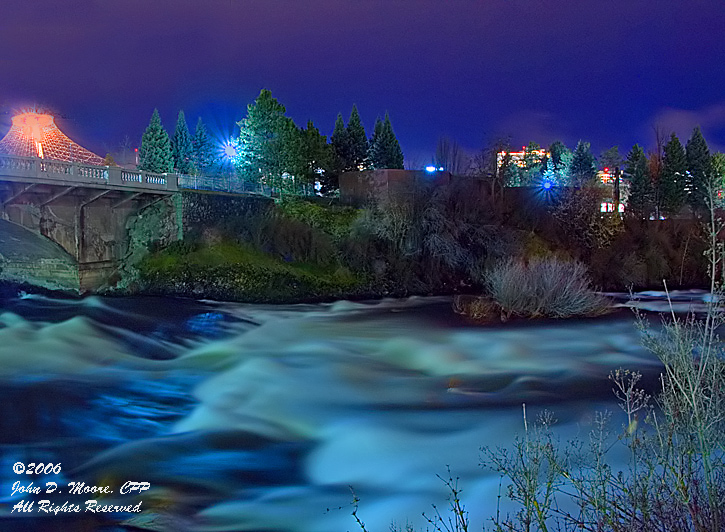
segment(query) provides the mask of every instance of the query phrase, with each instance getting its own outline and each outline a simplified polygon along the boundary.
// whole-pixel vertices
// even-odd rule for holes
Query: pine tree
[[[383,134],[385,138],[386,153],[388,168],[397,169],[404,169],[404,156],[397,138],[394,133],[388,113],[386,113],[383,130]]]
[[[340,173],[354,169],[351,162],[351,151],[349,135],[341,113],[338,113],[333,132],[331,136],[330,141],[335,157],[335,165],[336,173]]]
[[[178,115],[177,122],[174,134],[171,140],[173,160],[176,171],[181,174],[189,174],[193,160],[193,152],[192,141],[183,110],[180,110]]]
[[[693,131],[692,135],[686,145],[687,173],[687,180],[688,202],[693,209],[700,210],[705,209],[712,177],[712,162],[707,144],[702,134],[699,125]]]
[[[573,152],[568,149],[564,149],[560,154],[559,164],[556,167],[556,171],[558,175],[561,186],[571,186],[572,182],[570,171],[571,163],[573,159]]]
[[[610,173],[614,173],[616,169],[622,166],[623,162],[622,156],[619,152],[618,146],[614,146],[601,153],[599,161],[602,169],[608,169]]]
[[[628,211],[634,215],[640,217],[648,217],[654,206],[654,193],[648,170],[648,163],[647,158],[643,150],[639,145],[635,144],[629,153],[625,164],[624,177],[628,179],[630,184],[628,200]]]
[[[360,169],[363,165],[367,157],[368,149],[368,143],[365,131],[360,118],[356,105],[353,104],[351,114],[346,129],[348,146],[349,148],[348,163],[352,170]]]
[[[370,143],[370,161],[373,168],[402,169],[404,166],[404,157],[398,141],[394,133],[390,119],[387,113],[384,121],[377,120],[375,126],[374,133]]]
[[[378,116],[375,123],[373,135],[371,137],[368,146],[368,158],[370,166],[375,169],[384,168],[383,137],[383,130],[384,128],[382,119]]]
[[[142,137],[141,145],[139,151],[139,160],[138,169],[158,173],[169,173],[173,172],[173,159],[170,138],[161,123],[158,110],[154,109],[150,122]]]
[[[274,186],[278,186],[289,164],[290,154],[293,151],[296,127],[290,118],[285,116],[286,108],[272,97],[271,91],[263,89],[253,104],[248,105],[246,118],[238,122],[240,133],[238,141],[238,159],[236,163],[239,174],[244,179],[252,183],[264,182]]]
[[[542,183],[544,187],[548,188],[559,185],[558,181],[558,177],[554,165],[552,157],[547,157],[546,162],[546,166],[544,171],[542,175]]]
[[[546,157],[546,167],[542,174],[542,185],[547,183],[551,186],[561,187],[569,185],[569,180],[567,172],[567,166],[560,163],[559,169],[555,166],[553,157]]]
[[[664,147],[664,153],[662,161],[662,167],[658,186],[659,190],[660,206],[662,211],[669,214],[675,214],[679,212],[685,204],[686,198],[686,179],[687,161],[685,151],[677,136],[672,132],[670,140]]]
[[[193,154],[193,162],[196,169],[199,174],[203,175],[209,172],[215,163],[214,150],[211,140],[208,135],[206,127],[200,116],[196,126],[194,137],[192,138]]]
[[[593,182],[596,177],[597,171],[595,159],[590,150],[590,144],[580,140],[578,143],[574,152],[570,167],[570,172],[571,178],[575,187],[580,187],[586,184]]]
[[[569,151],[565,145],[562,141],[557,140],[550,145],[549,150],[554,168],[554,170],[559,170],[561,166],[561,158],[564,153]]]

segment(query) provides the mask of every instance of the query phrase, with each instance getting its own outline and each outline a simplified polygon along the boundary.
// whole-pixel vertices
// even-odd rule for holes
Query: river
[[[431,503],[446,508],[446,489],[440,479],[448,468],[458,478],[474,530],[496,512],[499,476],[481,467],[481,446],[508,447],[522,428],[522,402],[532,420],[544,408],[554,412],[560,437],[587,436],[595,410],[615,411],[614,430],[621,424],[607,376],[619,366],[644,372],[646,386],[653,387],[661,365],[641,347],[632,312],[626,308],[597,319],[472,324],[451,311],[451,298],[416,298],[360,303],[273,306],[151,298],[88,298],[77,300],[19,293],[0,302],[0,529],[4,531],[99,530],[338,532],[360,530],[351,515],[352,488],[360,501],[358,514],[370,532],[389,531],[392,523],[426,529],[421,513],[431,514]],[[131,512],[90,512],[84,504],[89,498],[110,506],[142,505]],[[30,464],[60,464],[58,474],[15,474],[18,462],[26,471]],[[674,293],[678,311],[702,299],[702,293]],[[644,309],[665,310],[662,293],[645,293]],[[107,486],[113,493],[70,493],[82,482],[87,488]],[[12,489],[31,484],[42,489],[40,495]]]

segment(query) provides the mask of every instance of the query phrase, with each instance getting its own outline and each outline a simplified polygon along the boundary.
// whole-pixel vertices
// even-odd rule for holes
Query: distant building
[[[609,168],[605,168],[597,172],[597,177],[600,182],[605,185],[613,186],[615,182],[615,175],[613,170],[611,172]]]
[[[625,183],[621,178],[621,172],[618,168],[613,171],[608,168],[605,168],[597,172],[597,179],[607,190],[609,196],[601,204],[600,211],[604,213],[612,213],[616,210],[620,213],[624,213],[628,194],[628,188]],[[620,179],[618,181],[616,173],[619,172]]]
[[[511,163],[521,168],[526,168],[525,156],[530,155],[535,155],[541,160],[543,160],[550,155],[548,151],[544,149],[534,150],[527,152],[526,147],[522,146],[522,151],[516,152],[512,152],[502,151],[497,153],[497,166],[500,170],[502,166],[505,158],[507,154],[510,155]]]
[[[0,154],[4,154],[25,157],[37,157],[62,161],[77,162],[94,165],[105,165],[104,159],[79,145],[66,136],[57,126],[52,115],[33,112],[27,112],[12,117],[12,127],[0,142]]]

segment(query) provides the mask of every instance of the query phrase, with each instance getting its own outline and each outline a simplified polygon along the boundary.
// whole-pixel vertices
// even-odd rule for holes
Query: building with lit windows
[[[543,149],[527,151],[525,146],[523,146],[522,151],[516,152],[512,152],[502,151],[497,153],[497,166],[500,170],[502,166],[507,153],[510,157],[511,163],[521,168],[525,168],[526,164],[525,159],[526,156],[536,156],[539,160],[543,160],[550,155],[547,150]]]

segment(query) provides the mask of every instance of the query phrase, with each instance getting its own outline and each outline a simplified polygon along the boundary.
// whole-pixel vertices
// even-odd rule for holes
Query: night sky
[[[558,138],[571,147],[581,138],[591,142],[595,153],[616,144],[625,153],[635,141],[650,147],[654,144],[653,125],[676,132],[684,142],[699,123],[712,149],[725,149],[725,4],[722,0],[658,1],[439,0],[1,0],[0,19],[0,135],[6,133],[13,111],[32,104],[53,110],[66,134],[102,156],[117,149],[126,134],[136,146],[156,106],[168,131],[173,131],[178,110],[183,108],[192,131],[199,115],[217,135],[230,135],[262,87],[270,89],[300,127],[310,119],[328,136],[340,110],[347,121],[352,103],[357,104],[369,135],[376,116],[389,112],[409,166],[429,163],[439,136],[447,135],[472,151],[499,135],[510,135],[517,146],[532,140],[545,145]]]

